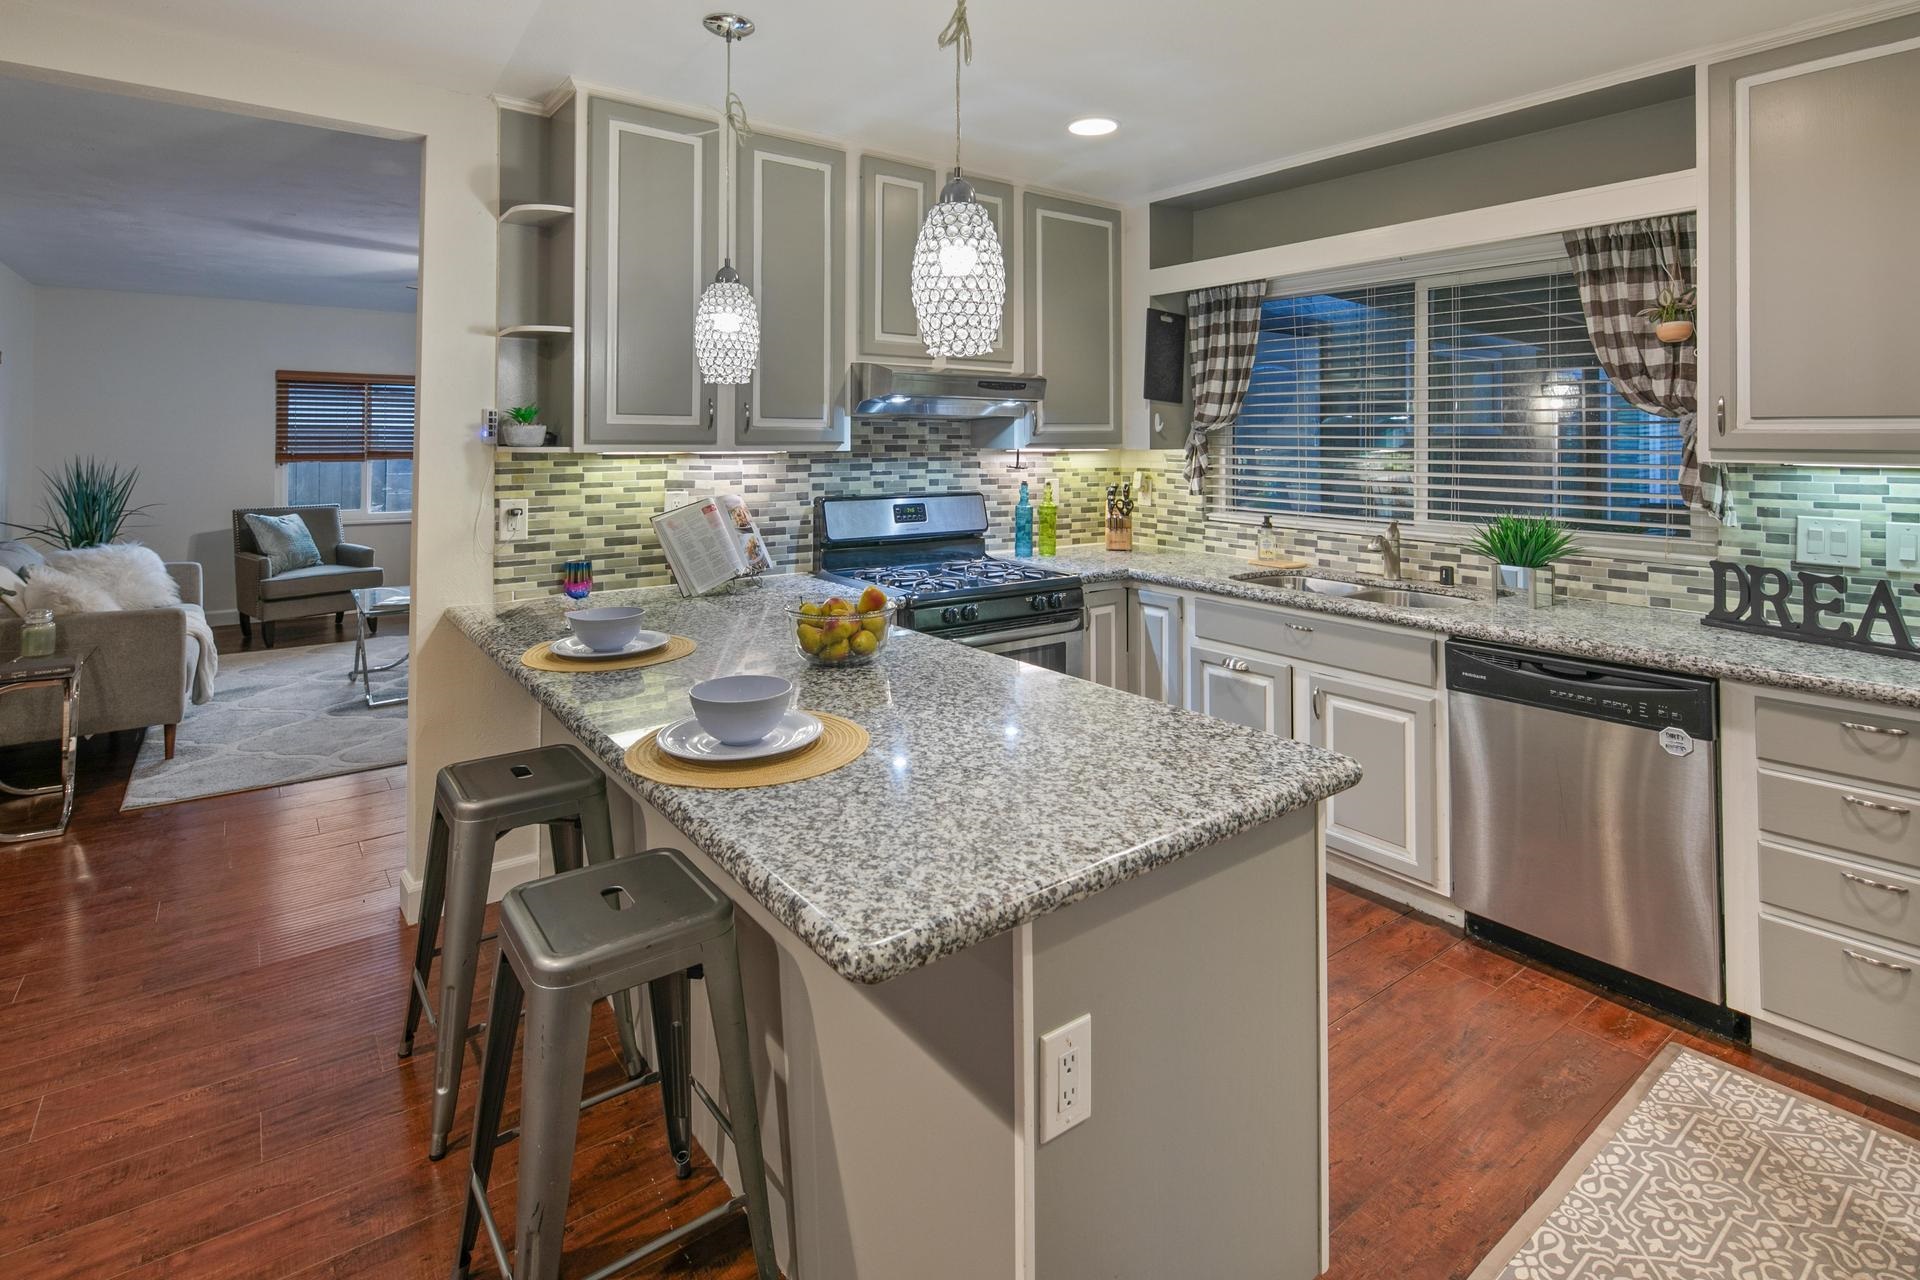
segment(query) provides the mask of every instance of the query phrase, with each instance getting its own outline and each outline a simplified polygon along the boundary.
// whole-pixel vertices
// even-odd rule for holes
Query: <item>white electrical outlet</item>
[[[527,526],[528,510],[524,500],[504,498],[498,500],[497,541],[503,544],[520,542],[527,537]]]
[[[1039,1142],[1045,1143],[1085,1121],[1091,1115],[1091,1015],[1085,1014],[1041,1037]]]
[[[1920,523],[1889,521],[1886,527],[1886,565],[1888,569],[1913,570],[1920,567]]]
[[[1796,561],[1811,565],[1850,568],[1858,568],[1861,563],[1860,523],[1858,519],[1831,517],[1799,516],[1796,521]]]

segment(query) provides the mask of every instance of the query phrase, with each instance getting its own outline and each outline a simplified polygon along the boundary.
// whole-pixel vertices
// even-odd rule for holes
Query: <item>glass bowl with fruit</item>
[[[886,646],[894,610],[893,602],[878,588],[869,586],[855,602],[836,596],[819,601],[806,601],[787,612],[801,653],[813,665],[827,667],[857,666],[872,662]]]

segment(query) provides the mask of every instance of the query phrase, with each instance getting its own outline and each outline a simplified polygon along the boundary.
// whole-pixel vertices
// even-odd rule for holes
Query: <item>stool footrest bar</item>
[[[469,1180],[470,1184],[469,1192],[490,1242],[502,1280],[515,1280],[505,1247],[488,1200],[485,1187],[476,1173],[470,1170]]]
[[[725,1217],[744,1210],[746,1202],[745,1196],[736,1196],[723,1205],[659,1237],[632,1252],[585,1276],[581,1280],[606,1280],[631,1267],[704,1231]]]
[[[734,1136],[730,1120],[697,1078],[690,1081],[694,1093],[713,1117],[727,1140],[733,1142]]]

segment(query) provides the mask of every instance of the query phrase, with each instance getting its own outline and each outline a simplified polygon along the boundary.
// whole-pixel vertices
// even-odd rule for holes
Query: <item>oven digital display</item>
[[[902,524],[925,523],[928,517],[927,507],[924,502],[894,503],[892,510],[894,524]]]

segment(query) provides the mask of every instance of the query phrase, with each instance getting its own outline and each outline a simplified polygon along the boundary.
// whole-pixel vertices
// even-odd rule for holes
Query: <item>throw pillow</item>
[[[274,516],[249,513],[244,516],[248,527],[269,563],[269,573],[275,575],[323,564],[322,559],[309,529],[298,514]]]
[[[0,564],[0,604],[4,604],[14,615],[23,615],[25,584],[24,580],[10,568]]]
[[[48,565],[92,582],[106,591],[123,611],[178,606],[181,602],[178,587],[157,553],[140,544],[113,544],[77,549],[66,549],[49,552],[45,560]]]
[[[120,607],[106,590],[91,580],[48,564],[43,564],[32,569],[21,598],[23,610],[48,609],[57,616],[69,614],[119,611]]]
[[[0,541],[0,566],[5,568],[22,577],[27,576],[32,567],[45,562],[42,554],[29,543],[23,540]]]

